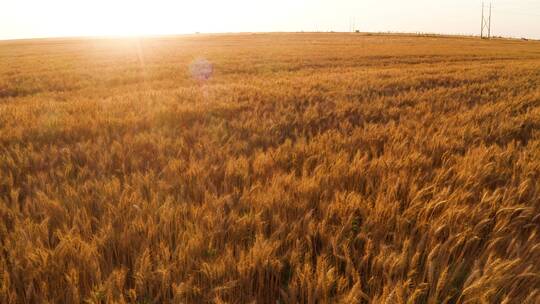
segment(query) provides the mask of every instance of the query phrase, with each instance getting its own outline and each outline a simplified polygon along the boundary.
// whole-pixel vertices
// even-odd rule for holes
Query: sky
[[[479,35],[482,4],[481,0],[306,0],[199,0],[195,1],[173,0],[1,0],[0,5],[0,39],[77,36],[160,35],[194,33],[301,31],[349,31],[353,22],[356,29],[364,32],[413,32]],[[492,34],[497,36],[514,37],[540,38],[540,0],[493,0],[492,19]],[[486,15],[490,0],[486,0]]]

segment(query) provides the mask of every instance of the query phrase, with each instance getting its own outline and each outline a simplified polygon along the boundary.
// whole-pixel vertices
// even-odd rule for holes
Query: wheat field
[[[540,42],[449,37],[320,33],[201,35],[131,39],[60,39],[0,41],[0,303],[458,303],[540,303]]]

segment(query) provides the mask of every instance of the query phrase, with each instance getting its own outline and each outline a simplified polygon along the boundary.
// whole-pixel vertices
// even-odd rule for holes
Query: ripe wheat
[[[305,33],[177,37],[113,40],[86,39],[17,41],[0,42],[0,303],[540,303],[540,42],[459,38]]]

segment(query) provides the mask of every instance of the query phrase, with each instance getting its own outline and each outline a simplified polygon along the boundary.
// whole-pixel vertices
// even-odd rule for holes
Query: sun
[[[72,24],[75,27],[79,26],[83,32],[111,36],[137,36],[163,34],[184,33],[189,33],[192,29],[193,21],[190,17],[189,12],[197,8],[191,5],[170,4],[165,8],[154,5],[148,1],[120,1],[111,1],[105,5],[88,6],[89,11],[84,20],[78,20]]]

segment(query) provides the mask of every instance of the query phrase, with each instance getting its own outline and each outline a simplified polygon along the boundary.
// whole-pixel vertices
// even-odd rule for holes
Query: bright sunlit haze
[[[540,304],[540,0],[469,0],[261,0],[198,0],[0,0],[0,304],[59,303],[261,304],[396,303],[499,303]]]
[[[349,31],[354,23],[354,28],[364,32],[416,32],[452,34],[479,35],[482,1],[438,1],[414,0],[405,2],[396,0],[345,0],[255,1],[237,0],[227,1],[205,0],[199,1],[141,0],[131,1],[123,0],[113,1],[97,0],[93,1],[65,0],[40,1],[35,0],[6,0],[1,4],[0,17],[0,39],[75,36],[160,35],[196,33],[300,31]],[[540,38],[540,1],[530,0],[516,0],[512,1],[494,0],[493,5],[493,19],[492,32],[495,36]]]

